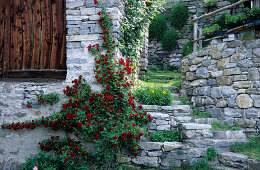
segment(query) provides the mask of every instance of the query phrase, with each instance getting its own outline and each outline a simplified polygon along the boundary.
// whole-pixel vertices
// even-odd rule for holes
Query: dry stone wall
[[[178,40],[178,46],[176,50],[170,52],[164,51],[162,48],[162,44],[158,41],[152,40],[151,39],[149,43],[148,54],[148,61],[149,61],[148,65],[151,66],[159,65],[163,67],[165,69],[169,68],[175,70],[179,70],[181,65],[182,55],[182,51],[184,44],[190,41],[191,33],[192,35],[193,29],[191,32],[190,24],[188,23],[179,31],[179,35],[182,37]],[[208,10],[204,7],[202,5],[204,1],[202,0],[196,0],[192,1],[188,0],[178,0],[180,1],[186,4],[187,4],[189,10],[190,16],[188,20],[188,21],[192,19],[192,15],[196,14],[197,16],[202,15],[204,15],[207,11]],[[203,28],[211,26],[213,21],[214,21],[214,18],[210,17],[211,18],[206,18],[202,20],[197,24],[199,24],[199,28]],[[170,12],[171,7],[179,1],[170,1],[163,6],[166,10],[163,14],[167,16]],[[219,0],[215,1],[218,3],[218,8],[224,7],[225,6],[230,5],[230,2],[225,0]],[[241,12],[245,10],[243,3],[233,9],[232,12],[234,14]],[[216,17],[222,14],[227,13],[231,13],[231,10],[227,10],[218,14]],[[169,21],[167,24],[169,28],[170,29],[171,29]]]
[[[182,60],[183,75],[182,88],[184,93],[191,97],[191,102],[196,106],[206,111],[214,118],[222,119],[227,125],[231,126],[235,125],[244,128],[248,128],[248,131],[257,132],[260,127],[260,78],[259,74],[260,68],[260,40],[245,41],[233,40],[229,38],[222,42],[217,42],[217,43],[190,55],[186,57]]]
[[[44,116],[48,116],[52,113],[60,110],[61,105],[66,99],[62,91],[74,79],[81,75],[83,75],[91,86],[93,90],[100,90],[103,88],[95,82],[93,69],[94,63],[94,56],[88,52],[88,48],[89,44],[93,44],[100,43],[102,39],[102,32],[97,21],[99,17],[97,14],[101,9],[97,8],[93,0],[66,0],[66,6],[67,34],[66,38],[67,56],[67,76],[65,80],[61,80],[19,79],[0,79],[0,125],[4,122],[13,122],[31,120]],[[54,132],[50,130],[42,128],[38,128],[34,130],[19,130],[21,131],[4,130],[0,127],[0,169],[14,168],[17,165],[12,162],[20,163],[25,161],[26,157],[37,154],[39,150],[38,142],[51,136],[65,136],[65,132],[62,131]],[[114,25],[113,35],[118,39],[120,36],[120,21],[123,15],[124,3],[120,0],[106,0],[105,4],[112,16],[112,21]],[[36,99],[39,93],[59,93],[62,100],[58,103],[52,106],[48,105],[39,105]],[[27,102],[32,102],[32,109],[27,109],[26,106]]]

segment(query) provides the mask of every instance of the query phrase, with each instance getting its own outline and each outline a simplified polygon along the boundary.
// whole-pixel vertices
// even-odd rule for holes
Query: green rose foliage
[[[99,164],[101,167],[115,162],[116,156],[124,146],[132,151],[134,155],[138,155],[140,150],[138,142],[143,135],[149,136],[148,129],[141,130],[143,126],[152,120],[151,116],[142,110],[142,106],[136,106],[135,98],[131,91],[132,81],[129,80],[129,76],[135,68],[130,65],[130,60],[121,58],[117,60],[114,59],[116,47],[114,37],[111,33],[112,27],[111,17],[104,7],[99,13],[100,17],[98,21],[103,31],[103,40],[102,47],[105,52],[101,54],[99,45],[89,45],[89,50],[95,57],[95,66],[94,71],[96,80],[103,85],[103,91],[99,92],[93,91],[89,85],[82,76],[72,81],[73,85],[66,87],[63,91],[69,100],[63,104],[60,111],[52,114],[50,116],[35,120],[30,120],[25,122],[11,123],[6,123],[1,126],[4,128],[17,130],[25,128],[30,130],[40,126],[54,130],[62,129],[75,135],[75,139],[55,137],[53,136],[49,139],[39,142],[41,150],[48,152],[53,151],[55,158],[67,163],[78,161],[83,165]],[[81,141],[90,141],[94,142],[96,151],[93,153],[88,153],[81,144]]]
[[[171,8],[170,16],[169,18],[171,22],[171,25],[175,28],[179,30],[181,30],[186,23],[189,16],[188,7],[183,3],[179,2]]]
[[[47,103],[51,105],[56,104],[60,99],[60,95],[56,93],[50,93],[48,94],[41,94],[37,96],[37,99],[38,103],[44,104],[48,104]]]
[[[163,49],[166,51],[171,51],[177,48],[178,44],[178,35],[176,31],[172,30],[168,30],[166,31],[165,31],[162,42]]]
[[[167,28],[165,17],[164,15],[157,15],[156,18],[153,19],[149,27],[149,38],[153,39],[160,40],[163,38],[163,35],[165,31]]]

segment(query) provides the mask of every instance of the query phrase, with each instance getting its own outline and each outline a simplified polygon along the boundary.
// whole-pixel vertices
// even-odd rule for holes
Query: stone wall
[[[176,50],[170,52],[164,51],[163,52],[162,45],[160,42],[154,40],[150,40],[149,44],[148,55],[149,65],[152,66],[157,64],[163,66],[164,69],[167,69],[167,67],[171,66],[170,69],[177,70],[179,69],[181,65],[182,55],[182,49],[185,43],[187,43],[190,39],[192,32],[190,30],[190,23],[186,23],[182,30],[178,31],[181,36],[183,37],[178,40],[178,46]],[[192,1],[186,0],[178,0],[180,1],[186,4],[187,4],[190,14],[188,21],[192,19],[192,15],[196,14],[197,16],[204,15],[207,11],[207,9],[201,5],[204,1],[202,0],[196,0]],[[208,27],[212,25],[212,21],[214,21],[214,18],[210,17],[211,18],[206,18],[200,21],[199,24],[199,28],[203,28]],[[171,7],[178,1],[170,1],[163,6],[166,10],[163,14],[167,16],[170,12]],[[243,3],[242,5],[235,7],[232,11],[233,15],[234,14],[245,11]],[[225,0],[217,0],[218,5],[218,9],[219,8],[226,6],[230,4],[230,2]],[[231,13],[231,10],[227,10],[222,12],[217,15],[218,16],[225,13]],[[167,22],[169,29],[174,29],[170,27],[170,22]]]
[[[100,17],[96,14],[102,9],[96,8],[93,0],[66,0],[66,4],[67,34],[66,38],[67,46],[67,75],[65,80],[32,79],[0,79],[0,125],[4,122],[15,122],[19,121],[32,120],[43,116],[47,116],[56,111],[59,111],[62,103],[66,98],[62,91],[74,79],[80,75],[84,76],[92,87],[93,90],[100,90],[103,88],[95,82],[93,69],[94,63],[94,56],[88,52],[88,45],[91,44],[101,43],[101,30],[97,20]],[[54,132],[41,128],[34,130],[22,130],[18,131],[4,130],[0,128],[0,170],[3,162],[6,167],[12,166],[11,162],[15,162],[20,163],[25,161],[26,158],[39,152],[38,141],[48,138],[53,135],[65,136],[64,131]],[[124,5],[121,0],[106,0],[105,4],[112,16],[112,21],[114,25],[113,35],[118,39],[120,36],[120,21],[123,15]],[[59,93],[62,100],[58,103],[52,106],[48,105],[38,105],[36,98],[39,93],[50,93],[52,92]],[[25,107],[28,101],[32,103],[32,109],[28,109]],[[118,51],[116,55],[120,55]]]
[[[260,127],[260,78],[259,74],[260,68],[260,40],[244,41],[235,40],[231,37],[223,40],[224,42],[216,42],[208,47],[186,57],[182,61],[183,75],[182,88],[191,99],[192,104],[208,112],[212,117],[221,119],[230,126],[235,125],[244,128],[248,128],[253,132],[257,132]]]

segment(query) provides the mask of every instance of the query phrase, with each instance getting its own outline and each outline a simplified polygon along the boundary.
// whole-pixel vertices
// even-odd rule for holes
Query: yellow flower
[[[152,90],[152,93],[154,93],[154,90]]]
[[[167,90],[168,92],[168,89]]]
[[[157,90],[157,88],[154,89]]]
[[[167,92],[163,91],[164,94],[167,94],[165,93]]]

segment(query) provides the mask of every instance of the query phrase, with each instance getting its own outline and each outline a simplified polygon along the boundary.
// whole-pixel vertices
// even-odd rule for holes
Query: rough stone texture
[[[167,151],[165,152],[171,151],[175,149],[181,149],[183,146],[183,144],[179,142],[164,142],[163,149],[164,147],[164,151]]]
[[[162,148],[163,144],[162,142],[140,142],[139,145],[141,149],[148,150],[158,150]]]
[[[142,165],[150,167],[159,167],[158,161],[158,157],[146,157],[148,156],[141,157],[139,156],[137,157],[133,159],[132,158],[132,162],[138,165]]]
[[[249,108],[253,106],[253,101],[249,95],[245,94],[240,94],[242,95],[237,96],[236,101],[237,105],[241,108]]]
[[[211,125],[206,124],[202,124],[188,123],[183,123],[182,125],[182,129],[187,130],[200,130],[207,129],[211,129]]]
[[[257,126],[252,127],[255,122],[258,122],[260,111],[259,113],[260,103],[260,91],[259,93],[260,85],[260,62],[259,57],[260,41],[258,40],[245,41],[235,40],[235,35],[230,35],[230,37],[223,42],[217,41],[212,42],[210,46],[201,50],[199,53],[197,52],[183,58],[182,63],[182,71],[183,75],[182,80],[182,93],[187,95],[191,98],[191,102],[195,107],[199,107],[203,111],[205,111],[214,118],[224,119],[226,124],[230,125],[234,125],[234,122],[240,122],[236,118],[244,119],[247,125],[241,125],[246,128],[257,128]],[[192,138],[195,134],[191,132],[185,132],[186,135]]]
[[[247,162],[248,156],[242,154],[238,154],[230,152],[226,152],[224,153],[220,153],[219,158],[220,162],[225,165],[228,166],[229,166],[241,169],[247,169]]]

